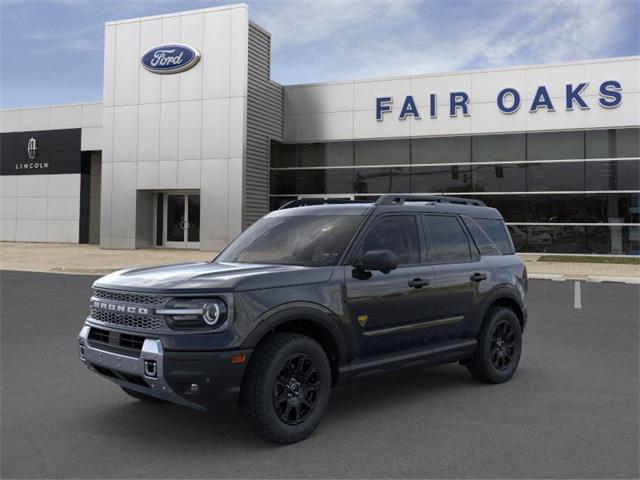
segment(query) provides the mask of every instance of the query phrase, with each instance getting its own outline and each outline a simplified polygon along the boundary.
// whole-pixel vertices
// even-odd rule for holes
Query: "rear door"
[[[428,261],[434,267],[435,281],[433,288],[435,296],[434,315],[434,322],[439,325],[436,332],[438,340],[448,340],[458,338],[466,338],[473,335],[477,312],[480,306],[483,293],[488,289],[488,280],[491,273],[490,267],[481,257],[460,218],[454,215],[422,215],[421,217],[427,243]]]
[[[386,249],[393,251],[398,258],[398,268],[386,274],[376,271],[366,273],[348,266],[346,272],[346,301],[354,335],[358,342],[358,356],[366,357],[422,345],[426,342],[421,336],[427,323],[432,319],[433,311],[432,293],[429,286],[434,280],[433,268],[425,264],[421,238],[422,232],[415,214],[387,214],[376,218],[363,234],[359,242],[354,259],[359,259],[367,250]]]

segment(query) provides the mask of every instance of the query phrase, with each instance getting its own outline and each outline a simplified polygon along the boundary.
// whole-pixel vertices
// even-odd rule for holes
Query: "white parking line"
[[[574,286],[574,308],[577,309],[581,309],[582,307],[581,294],[581,282],[579,281],[575,281]]]

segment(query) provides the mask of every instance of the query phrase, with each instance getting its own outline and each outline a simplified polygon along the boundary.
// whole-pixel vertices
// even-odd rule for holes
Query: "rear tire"
[[[162,403],[166,401],[156,397],[155,397],[123,387],[121,387],[124,392],[130,396],[138,400],[150,402],[155,403]]]
[[[283,332],[271,334],[260,343],[252,355],[243,379],[239,404],[242,415],[249,428],[258,435],[271,441],[284,444],[291,444],[307,438],[316,428],[325,413],[329,399],[331,387],[331,373],[328,358],[321,346],[313,339],[304,335]]]
[[[510,309],[502,307],[493,307],[488,310],[478,338],[476,351],[467,367],[472,376],[481,382],[494,384],[506,382],[513,376],[518,366],[522,349],[522,336],[520,322],[515,313]]]

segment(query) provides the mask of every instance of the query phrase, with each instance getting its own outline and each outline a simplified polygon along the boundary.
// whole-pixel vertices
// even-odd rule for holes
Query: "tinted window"
[[[411,147],[411,164],[450,163],[469,162],[471,153],[471,137],[446,137],[442,138],[418,139],[412,140]]]
[[[526,190],[526,168],[525,164],[507,164],[505,165],[497,164],[491,165],[481,165],[473,167],[473,180],[475,192],[502,192],[517,191],[522,192]]]
[[[419,242],[415,216],[394,216],[383,217],[383,218],[377,221],[367,233],[363,243],[362,253],[372,250],[385,249],[393,251],[398,258],[398,263],[402,265],[419,263]]]
[[[452,192],[472,192],[472,180],[471,167],[459,165],[444,166],[420,167],[412,167],[411,186],[413,193],[429,193]]]
[[[527,135],[527,160],[533,160],[573,159],[580,159],[584,158],[584,132],[550,132],[548,133],[535,133]]]
[[[587,131],[585,140],[586,146],[586,158],[607,158],[630,157],[636,157],[640,156],[640,129],[611,129],[609,130],[603,130]]]
[[[484,231],[476,222],[474,219],[469,218],[465,218],[465,222],[479,250],[482,255],[499,255],[503,253],[500,250]]]
[[[467,237],[460,223],[456,217],[444,216],[436,216],[424,215],[424,219],[428,236],[429,256],[430,263],[437,263],[460,262],[471,260],[471,252]]]
[[[563,191],[584,190],[585,162],[568,162],[564,163],[551,163],[527,164],[527,171],[528,191]]]
[[[501,220],[489,219],[476,219],[476,221],[483,230],[503,254],[510,254],[514,253],[513,248],[504,224]]]
[[[636,160],[617,160],[615,161],[606,161],[602,162],[596,161],[590,162],[586,162],[586,190],[590,191],[597,190],[635,190],[640,188],[640,161]]]
[[[350,192],[362,194],[365,193],[406,193],[410,191],[410,168],[397,167],[395,168],[361,168],[355,170],[353,183],[353,188]]]
[[[362,219],[360,216],[348,215],[337,216],[333,215],[314,215],[312,216],[284,216],[266,217],[255,223],[230,244],[228,248],[217,257],[215,261],[235,263],[281,264],[312,266],[325,266],[336,265],[348,243]]]
[[[473,162],[497,162],[521,160],[526,160],[526,143],[524,134],[513,134],[511,135],[490,135],[473,137]]]
[[[355,165],[385,165],[410,164],[410,145],[409,140],[385,140],[383,141],[364,141],[356,142],[355,147]]]

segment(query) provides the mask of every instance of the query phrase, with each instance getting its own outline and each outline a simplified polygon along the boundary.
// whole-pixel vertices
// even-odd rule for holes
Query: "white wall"
[[[101,246],[108,248],[135,248],[136,223],[145,219],[136,219],[136,191],[143,190],[201,189],[201,249],[214,250],[224,246],[241,230],[247,71],[248,10],[246,4],[210,9],[107,23],[105,29],[105,41],[101,224]],[[199,49],[202,56],[197,66],[178,74],[160,75],[147,71],[141,66],[140,57],[150,48],[167,43],[183,43]]]
[[[419,137],[432,136],[499,133],[567,129],[583,129],[630,126],[640,124],[640,56],[621,59],[610,59],[562,64],[475,71],[443,75],[418,75],[394,78],[291,86],[285,86],[285,142],[304,142],[387,138],[415,136]],[[604,80],[616,80],[622,83],[622,103],[618,108],[606,109],[598,105],[598,88]],[[591,109],[565,111],[565,84],[575,84],[589,82],[583,96]],[[498,92],[507,87],[517,88],[522,98],[520,110],[512,114],[503,114],[497,109],[496,100]],[[449,93],[453,91],[464,91],[470,95],[470,116],[449,117]],[[539,85],[545,85],[550,93],[556,112],[548,112],[542,109],[535,113],[528,112],[533,97]],[[398,118],[404,97],[412,94],[423,118],[417,119],[409,117],[403,121]],[[393,112],[384,114],[384,121],[376,121],[376,99],[379,95],[393,97]],[[429,118],[428,100],[430,92],[438,95],[437,119]]]
[[[56,175],[0,175],[0,241],[57,242],[77,243],[79,239],[80,189],[80,174],[60,174]]]
[[[81,128],[81,151],[102,150],[102,103],[84,103],[78,104],[60,105],[28,108],[6,109],[0,110],[0,133],[9,132],[65,129]]]

